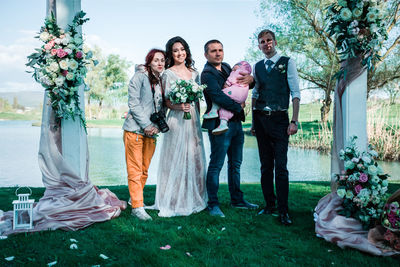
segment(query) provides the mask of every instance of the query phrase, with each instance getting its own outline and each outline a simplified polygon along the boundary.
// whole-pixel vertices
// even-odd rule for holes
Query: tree
[[[256,35],[261,29],[269,28],[276,32],[278,44],[283,53],[295,58],[300,78],[306,81],[309,86],[305,89],[321,89],[324,93],[321,110],[321,121],[326,122],[328,117],[332,101],[331,96],[336,84],[334,77],[340,66],[337,51],[335,47],[335,40],[330,37],[327,32],[326,7],[334,2],[333,0],[323,0],[319,1],[307,0],[286,0],[277,2],[272,0],[261,0],[258,12],[260,17],[265,18],[265,23],[252,37],[253,43],[253,47],[249,49],[247,57],[250,60],[259,59],[263,57],[259,51],[256,51],[257,39]],[[399,27],[399,12],[400,0],[390,0],[388,4],[388,11],[385,19],[390,38],[384,45],[381,56],[383,61],[376,61],[372,62],[373,69],[369,71],[368,80],[368,88],[369,92],[383,86],[388,81],[397,79],[399,73],[395,71],[399,68],[399,63],[394,63],[395,53],[394,52],[400,41]],[[382,63],[393,60],[393,64],[385,64],[390,68],[390,72],[385,72]],[[280,18],[279,20],[273,18]]]
[[[400,93],[400,80],[394,80],[396,81],[392,81],[386,84],[383,90],[389,95],[389,103],[390,105],[394,105],[398,96]]]
[[[330,38],[326,31],[327,25],[325,18],[325,11],[323,7],[332,2],[327,0],[317,1],[290,0],[277,2],[272,0],[261,0],[259,13],[261,17],[266,18],[263,28],[270,28],[275,32],[278,43],[278,47],[283,53],[295,58],[300,78],[306,81],[307,89],[321,89],[324,93],[323,104],[321,108],[321,121],[327,121],[330,108],[332,101],[331,94],[335,88],[334,74],[339,70],[339,61],[334,44],[334,40]],[[248,56],[253,59],[257,56],[259,58],[260,53],[249,51]],[[254,45],[258,43],[256,33],[253,38]],[[283,18],[279,20],[272,19],[270,14],[274,14],[273,18]]]
[[[101,51],[97,46],[93,51],[94,57],[98,60],[99,64],[90,68],[85,79],[86,83],[90,89],[87,93],[88,108],[90,109],[91,101],[94,100],[98,102],[99,112],[101,112],[104,101],[111,96],[112,97],[126,95],[128,79],[127,70],[131,65],[130,62],[120,57],[119,55],[111,54],[104,58]]]

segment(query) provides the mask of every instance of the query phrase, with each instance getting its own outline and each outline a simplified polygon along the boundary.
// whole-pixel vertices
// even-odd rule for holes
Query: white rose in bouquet
[[[337,194],[340,198],[344,198],[344,197],[346,194],[346,190],[342,188],[343,189],[339,189],[337,190]]]
[[[49,70],[52,72],[58,72],[59,70],[59,66],[57,62],[52,62],[49,67]]]
[[[66,79],[70,81],[74,79],[75,75],[74,73],[70,72],[66,75]]]
[[[75,70],[78,66],[78,62],[73,59],[72,58],[69,62],[69,67],[73,70]]]
[[[47,32],[45,31],[41,33],[39,37],[43,42],[47,42],[49,40],[50,34]]]
[[[67,60],[64,60],[60,61],[59,65],[61,69],[66,70],[68,70],[69,64]]]
[[[55,81],[55,84],[60,87],[61,86],[63,85],[65,81],[65,77],[61,76],[58,76]]]

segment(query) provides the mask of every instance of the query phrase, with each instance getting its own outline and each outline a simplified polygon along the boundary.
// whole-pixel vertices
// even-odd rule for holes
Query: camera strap
[[[155,111],[156,112],[158,112],[156,106],[155,99],[154,95],[155,97],[155,91],[154,84],[151,84],[151,87],[153,99],[153,103]],[[159,85],[160,84],[161,89],[161,93],[163,104],[164,102],[164,96],[163,91],[162,84],[160,81]]]

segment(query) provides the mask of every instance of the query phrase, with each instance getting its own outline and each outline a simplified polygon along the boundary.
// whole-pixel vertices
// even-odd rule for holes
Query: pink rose
[[[67,76],[68,72],[67,70],[64,70],[63,69],[62,74],[64,77]]]
[[[84,54],[80,51],[79,51],[77,52],[76,53],[76,58],[81,59],[83,55]]]
[[[57,54],[57,49],[51,49],[51,55],[53,56]]]
[[[357,185],[356,185],[354,189],[356,193],[356,194],[360,194],[358,193],[364,188],[359,184]]]
[[[364,173],[361,173],[359,180],[360,182],[364,183],[368,181],[368,175]]]
[[[45,47],[46,50],[50,50],[54,45],[55,43],[52,39],[50,42],[46,43],[44,47]]]
[[[60,58],[62,58],[68,55],[69,54],[62,49],[60,47],[57,51],[57,56]]]

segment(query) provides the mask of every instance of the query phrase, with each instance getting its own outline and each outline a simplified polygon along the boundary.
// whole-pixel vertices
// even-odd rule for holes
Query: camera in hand
[[[159,129],[163,134],[169,130],[169,127],[165,120],[165,114],[161,111],[158,112],[154,112],[156,113],[151,114],[150,119],[150,121],[154,123]]]

